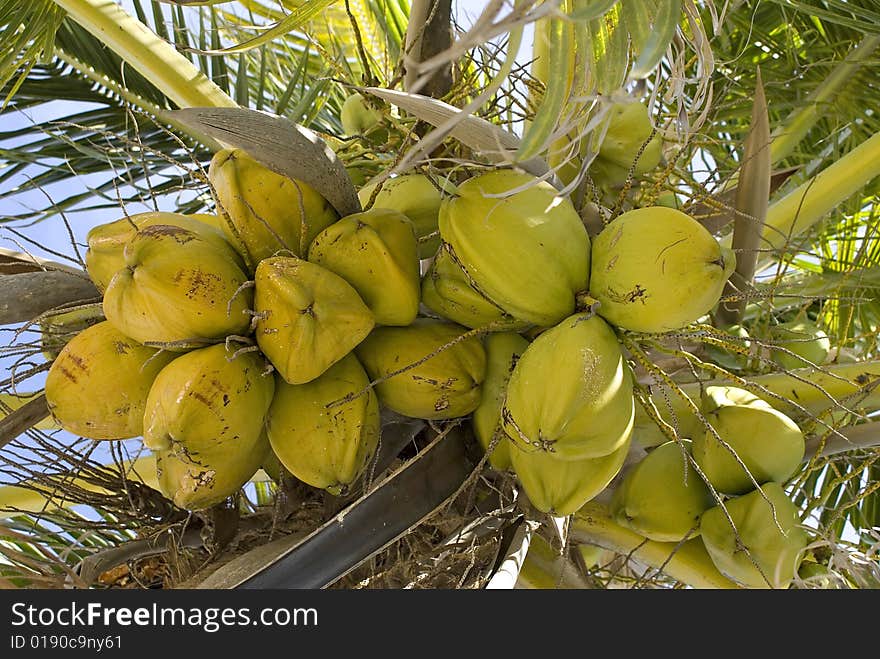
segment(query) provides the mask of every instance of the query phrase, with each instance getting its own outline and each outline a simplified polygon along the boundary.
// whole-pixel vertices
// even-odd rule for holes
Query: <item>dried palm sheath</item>
[[[325,588],[398,539],[447,502],[459,489],[475,466],[467,456],[464,430],[457,427],[435,439],[412,460],[390,475],[374,489],[270,563],[244,579],[235,587],[242,589],[266,589],[270,588],[303,589]]]

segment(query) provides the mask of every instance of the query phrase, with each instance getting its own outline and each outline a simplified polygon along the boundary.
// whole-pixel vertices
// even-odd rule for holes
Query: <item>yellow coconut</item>
[[[725,502],[726,510],[733,522],[733,528],[720,505],[703,512],[701,520],[701,534],[704,545],[717,569],[727,577],[749,588],[788,588],[797,572],[808,541],[807,532],[801,527],[797,508],[779,484],[770,482],[753,491]]]
[[[272,257],[259,262],[255,277],[256,340],[260,348],[288,384],[302,384],[313,380],[346,355],[369,334],[375,323],[373,315],[352,286],[336,274],[316,264],[294,257]]]
[[[513,330],[524,329],[529,323],[516,320],[475,288],[464,271],[456,262],[447,249],[441,248],[434,258],[430,267],[422,279],[421,288],[421,301],[429,310],[446,319],[469,328],[474,328],[491,326],[495,330]]]
[[[241,253],[251,273],[261,260],[279,253],[304,257],[309,244],[318,233],[338,219],[338,215],[331,205],[312,187],[304,182],[276,173],[239,149],[224,149],[214,154],[209,169],[209,178],[217,195],[218,211],[225,216],[224,230],[228,239]]]
[[[513,443],[525,449],[535,449],[550,453],[561,459],[579,459],[600,457],[610,454],[628,440],[633,427],[635,410],[631,375],[614,332],[600,317],[587,314],[574,314],[555,327],[540,334],[521,355],[509,380],[502,416],[505,430]]]
[[[652,450],[637,463],[629,467],[616,487],[610,505],[611,512],[618,524],[627,527],[649,539],[661,542],[679,542],[684,538],[699,535],[699,524],[702,513],[716,503],[706,484],[690,462],[691,442],[683,439],[681,444],[674,441],[667,442]]]
[[[403,415],[425,419],[446,419],[464,416],[474,411],[479,403],[486,367],[485,349],[477,336],[460,339],[467,329],[453,323],[420,317],[408,327],[378,327],[354,350],[372,380],[381,380],[375,387],[380,403]],[[438,353],[440,347],[456,342]]]
[[[229,335],[245,334],[249,329],[253,292],[243,286],[248,280],[240,259],[229,244],[207,239],[201,233],[179,226],[155,224],[144,228],[126,243],[124,251],[126,267],[114,274],[104,295],[103,308],[106,317],[125,334],[142,343],[165,344],[171,349],[186,349],[195,344],[217,341]]]
[[[566,516],[575,512],[603,491],[620,471],[626,458],[630,443],[629,439],[609,454],[601,457],[572,460],[563,460],[550,453],[534,449],[523,449],[513,443],[510,448],[510,458],[512,466],[530,502],[537,510],[557,516]]]
[[[383,117],[381,112],[368,104],[362,95],[356,93],[348,95],[343,102],[340,113],[340,121],[346,134],[351,136],[371,133],[381,124]],[[387,131],[382,131],[385,137],[387,137]]]
[[[87,248],[84,259],[87,272],[98,289],[103,292],[116,272],[126,267],[124,252],[125,245],[133,238],[140,229],[155,225],[170,225],[188,229],[197,233],[204,239],[222,245],[226,243],[222,229],[222,223],[218,216],[206,214],[185,214],[157,211],[137,214],[93,227],[87,234]]]
[[[480,404],[473,413],[473,426],[476,437],[485,452],[497,440],[496,447],[489,456],[489,462],[495,469],[507,470],[510,466],[508,439],[501,422],[501,414],[508,383],[517,362],[530,343],[525,338],[513,332],[491,333],[484,340],[487,358],[487,366]]]
[[[755,488],[752,476],[758,485],[770,481],[784,482],[794,474],[802,462],[805,452],[804,436],[798,425],[790,418],[750,392],[736,387],[724,386],[710,386],[705,389],[701,405],[704,416],[722,441],[718,440],[708,427],[693,437],[693,455],[709,481],[719,491],[728,494],[743,494]]]
[[[599,303],[598,313],[612,324],[624,329],[642,332],[663,332],[681,328],[708,313],[718,302],[725,283],[736,266],[733,251],[722,247],[707,229],[694,219],[680,211],[662,206],[633,209],[624,213],[605,226],[593,241],[590,292]]]
[[[283,466],[299,480],[335,495],[345,494],[368,466],[378,446],[380,431],[379,407],[375,393],[369,387],[369,378],[355,356],[350,353],[310,383],[291,386],[279,378],[267,422],[268,434],[273,452]]]
[[[827,360],[831,349],[830,340],[825,331],[812,321],[802,319],[782,323],[772,326],[769,331],[769,337],[775,347],[771,349],[771,356],[773,360],[785,369],[795,369],[808,367],[812,364],[820,366]]]
[[[457,196],[443,199],[439,217],[439,225],[441,237],[475,286],[504,311],[516,319],[541,326],[553,326],[574,312],[576,295],[587,288],[590,266],[590,240],[581,219],[570,200],[559,196],[555,188],[531,175],[503,169],[477,175],[459,186]]]
[[[640,102],[615,103],[609,110],[610,115],[607,129],[599,146],[598,159],[619,167],[627,172],[633,167],[635,175],[643,174],[657,167],[662,155],[662,142],[658,133],[652,134],[653,128],[647,106]],[[615,185],[624,181],[614,181]]]
[[[330,270],[344,279],[355,289],[371,311],[378,325],[408,326],[417,316],[420,302],[420,285],[418,247],[413,224],[404,214],[390,209],[374,208],[368,211],[347,216],[328,227],[313,240],[308,251],[308,260]]]
[[[182,354],[158,374],[150,390],[144,414],[144,444],[156,453],[160,487],[163,493],[181,507],[196,510],[211,506],[234,494],[248,481],[267,458],[270,446],[265,430],[265,419],[275,391],[275,381],[259,353],[249,352],[236,355],[223,345],[215,345]]]
[[[143,432],[144,412],[148,394],[157,374],[178,355],[142,345],[121,333],[111,322],[103,321],[81,331],[63,347],[49,369],[45,384],[45,395],[50,412],[60,426],[72,433],[93,439],[122,439],[140,436]]]
[[[455,186],[444,179],[430,179],[425,174],[413,173],[393,177],[378,183],[368,183],[357,192],[361,203],[366,208],[386,208],[396,210],[406,215],[413,223],[419,243],[419,258],[424,259],[430,258],[440,246],[438,224],[438,216],[443,196],[455,194]]]

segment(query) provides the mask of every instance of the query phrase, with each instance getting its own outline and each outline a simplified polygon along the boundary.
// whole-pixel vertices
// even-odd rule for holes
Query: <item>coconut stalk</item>
[[[528,560],[528,555],[532,553],[532,543],[536,540],[535,525],[520,518],[519,523],[510,528],[514,530],[509,545],[504,554],[503,559],[484,588],[489,590],[502,589],[511,589],[515,588]]]
[[[56,307],[74,302],[86,303],[100,298],[100,294],[90,280],[83,275],[76,275],[62,271],[49,270],[5,275],[0,273],[0,290],[4,291],[0,297],[0,324],[13,324],[30,321],[41,314]]]
[[[555,550],[547,540],[536,532],[532,538],[527,552],[519,570],[518,576],[514,587],[518,589],[581,589],[590,588],[589,580],[585,578],[578,565],[567,553],[561,553]]]
[[[741,173],[735,199],[735,217],[732,244],[736,257],[736,268],[726,283],[722,298],[733,297],[729,300],[724,300],[719,306],[716,317],[721,324],[732,325],[740,322],[745,311],[747,299],[745,292],[752,287],[761,235],[769,203],[771,173],[770,134],[768,110],[760,70],[758,69],[751,121],[751,127],[743,148]]]
[[[188,59],[136,18],[129,14],[113,0],[55,0],[56,4],[66,11],[71,18],[98,39],[151,82],[174,103],[181,108],[210,106],[225,107],[238,107],[237,103],[212,81]]]
[[[612,519],[607,505],[596,502],[589,502],[572,516],[569,537],[572,543],[598,546],[648,566],[696,589],[736,589],[740,587],[722,575],[715,566],[699,537],[683,543],[665,543],[649,540],[615,523]]]
[[[32,400],[41,395],[41,392],[20,393],[2,392],[0,395],[0,421]],[[59,427],[51,417],[47,411],[47,415],[33,427],[42,430],[55,430]]]

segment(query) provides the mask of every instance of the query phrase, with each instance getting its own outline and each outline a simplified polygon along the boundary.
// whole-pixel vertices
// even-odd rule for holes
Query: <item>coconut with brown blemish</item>
[[[265,429],[265,419],[275,391],[275,378],[268,373],[262,356],[255,352],[234,353],[224,345],[219,344],[191,351],[180,356],[159,372],[149,392],[144,413],[144,444],[156,453],[160,489],[179,506],[188,509],[204,509],[236,493],[251,477],[265,460],[270,449]]]
[[[341,277],[321,266],[295,257],[271,257],[260,262],[255,275],[256,340],[260,348],[288,384],[303,384],[316,378],[345,356],[368,335],[375,325],[374,316],[353,287]]]
[[[223,234],[220,218],[216,215],[204,214],[186,214],[156,211],[136,214],[93,227],[87,234],[88,247],[84,259],[87,272],[98,289],[103,292],[116,272],[126,267],[124,252],[125,245],[135,236],[140,229],[155,225],[170,225],[188,229],[197,233],[206,240],[215,242],[224,249],[223,245],[227,242]]]
[[[109,440],[136,437],[142,435],[145,404],[152,384],[158,373],[178,355],[144,346],[123,334],[106,320],[82,330],[62,348],[50,367],[45,384],[45,393],[48,406],[53,417],[62,428],[74,434],[93,439]]]
[[[474,411],[479,403],[486,369],[485,349],[477,336],[465,336],[467,329],[450,322],[418,317],[414,323],[406,327],[378,327],[355,349],[356,355],[371,378],[376,382],[375,387],[380,403],[401,414],[417,418],[438,420],[462,417]]]
[[[152,225],[142,229],[124,246],[125,267],[114,275],[105,293],[103,304],[105,316],[127,335],[142,343],[164,344],[170,349],[183,349],[196,344],[217,341],[227,336],[247,333],[250,325],[253,291],[243,286],[248,280],[241,259],[228,243],[205,238],[201,232],[174,225]]]
[[[607,224],[593,241],[590,283],[590,294],[598,301],[597,312],[609,322],[621,328],[638,332],[655,333],[679,329],[707,314],[718,303],[726,281],[735,269],[736,261],[732,250],[722,247],[707,229],[685,213],[668,207],[655,206],[628,211]]]

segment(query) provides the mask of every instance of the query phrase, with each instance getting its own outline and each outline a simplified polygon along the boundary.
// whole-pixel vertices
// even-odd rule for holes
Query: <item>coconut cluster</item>
[[[800,524],[796,506],[783,490],[783,484],[796,473],[805,455],[804,435],[794,421],[762,399],[741,388],[730,386],[707,386],[700,401],[700,410],[708,425],[693,434],[693,438],[664,442],[626,470],[611,499],[611,512],[618,523],[653,541],[679,543],[695,537],[721,573],[741,585],[756,588],[786,588],[794,577],[808,539]]]
[[[468,422],[493,469],[512,472],[534,509],[556,516],[570,515],[607,488],[629,456],[635,417],[634,379],[620,333],[662,333],[684,328],[713,311],[736,260],[695,218],[661,204],[624,212],[591,237],[572,202],[548,183],[515,168],[496,168],[448,182],[413,173],[366,185],[358,192],[364,210],[343,217],[308,184],[275,173],[239,149],[224,149],[215,155],[208,171],[217,202],[217,214],[143,213],[93,228],[88,237],[87,271],[103,294],[104,320],[84,328],[55,353],[45,388],[51,412],[61,427],[86,437],[109,440],[140,437],[156,457],[161,489],[179,506],[197,511],[234,495],[261,466],[280,465],[290,476],[335,495],[346,494],[365,472],[379,445],[381,409],[432,422]],[[713,398],[711,438],[688,438],[687,449],[699,468],[681,484],[686,462],[680,446],[658,447],[638,466],[650,475],[625,481],[615,499],[620,521],[646,537],[670,542],[699,529],[713,558],[724,562],[720,523],[713,526],[711,510],[725,496],[735,522],[737,502],[761,488],[763,501],[780,499],[772,488],[793,474],[803,454],[803,436],[767,404],[728,393],[728,399]],[[627,122],[642,126],[632,114],[621,112],[600,164],[622,161]],[[790,567],[791,544],[769,563]],[[724,572],[750,586],[756,581],[731,569]],[[767,458],[753,442],[775,446]],[[779,505],[770,519],[788,515]]]
[[[377,192],[382,205],[343,217],[310,185],[275,173],[239,149],[225,149],[213,156],[208,173],[217,201],[217,214],[143,213],[95,227],[88,233],[87,271],[103,295],[103,318],[70,336],[54,330],[46,394],[51,413],[60,426],[84,437],[105,440],[140,438],[155,454],[161,490],[179,506],[198,511],[234,495],[261,466],[276,474],[278,465],[295,478],[336,495],[345,494],[365,471],[380,442],[380,404],[405,415],[437,421],[468,416],[479,403],[486,356],[479,336],[463,336],[468,329],[445,319],[421,314],[421,236],[436,232],[441,192],[424,176],[399,177]]]

